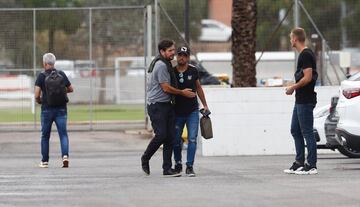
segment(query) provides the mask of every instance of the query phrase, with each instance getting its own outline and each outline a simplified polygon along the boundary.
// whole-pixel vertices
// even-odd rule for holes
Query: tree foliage
[[[55,37],[54,36],[56,31],[62,30],[67,34],[75,33],[80,26],[80,17],[77,15],[80,13],[65,11],[53,11],[38,11],[36,16],[37,20],[37,31],[44,31],[44,30],[48,31],[48,52],[54,52]],[[25,7],[35,8],[42,7],[77,7],[82,6],[83,0],[53,0],[47,1],[49,0],[22,0],[22,5]]]
[[[332,49],[338,50],[344,47],[358,47],[360,42],[360,24],[357,22],[360,18],[360,1],[356,0],[325,0],[317,1],[301,0],[302,3],[329,44]],[[268,42],[270,36],[280,22],[279,15],[281,10],[286,11],[294,1],[292,0],[277,0],[273,1],[263,0],[257,0],[258,8],[257,42],[257,50],[262,50]],[[272,50],[276,51],[281,50],[290,50],[290,45],[288,39],[288,33],[294,26],[293,9],[284,23],[280,28],[279,32],[275,35],[273,40],[269,44],[268,50]],[[304,28],[309,36],[317,32],[302,9],[300,7],[300,26]],[[341,31],[342,25],[346,32],[346,38],[348,42],[346,44],[342,42],[342,35]],[[343,2],[346,6],[345,17],[341,18],[341,5]]]

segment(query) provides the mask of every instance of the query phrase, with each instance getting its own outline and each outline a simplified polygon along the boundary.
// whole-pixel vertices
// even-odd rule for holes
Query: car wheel
[[[355,150],[350,148],[351,147],[345,146],[338,146],[337,148],[340,153],[350,158],[360,158],[360,151]]]

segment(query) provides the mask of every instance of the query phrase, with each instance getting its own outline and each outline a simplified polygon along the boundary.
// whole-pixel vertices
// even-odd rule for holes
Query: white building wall
[[[285,88],[204,88],[209,107],[212,113],[211,116],[214,138],[207,140],[201,139],[201,145],[200,150],[204,156],[244,155],[266,155],[289,154],[295,154],[293,139],[290,133],[290,126],[292,111],[295,100],[294,96],[289,96],[285,95]],[[330,103],[331,97],[338,93],[338,86],[334,86],[328,87],[316,87],[318,98],[318,102],[317,106],[322,106]]]

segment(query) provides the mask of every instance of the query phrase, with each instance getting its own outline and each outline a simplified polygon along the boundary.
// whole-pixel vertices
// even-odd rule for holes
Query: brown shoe
[[[64,156],[63,157],[63,168],[68,168],[69,167],[69,163],[68,156],[66,155]]]

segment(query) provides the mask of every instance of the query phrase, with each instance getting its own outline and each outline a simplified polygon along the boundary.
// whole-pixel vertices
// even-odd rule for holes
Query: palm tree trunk
[[[234,87],[256,87],[256,67],[255,63],[256,41],[256,33],[257,13],[256,0],[233,0],[232,15],[232,20],[231,22],[233,30],[232,35],[232,51],[233,57],[232,61],[233,69],[233,78],[232,82]]]

